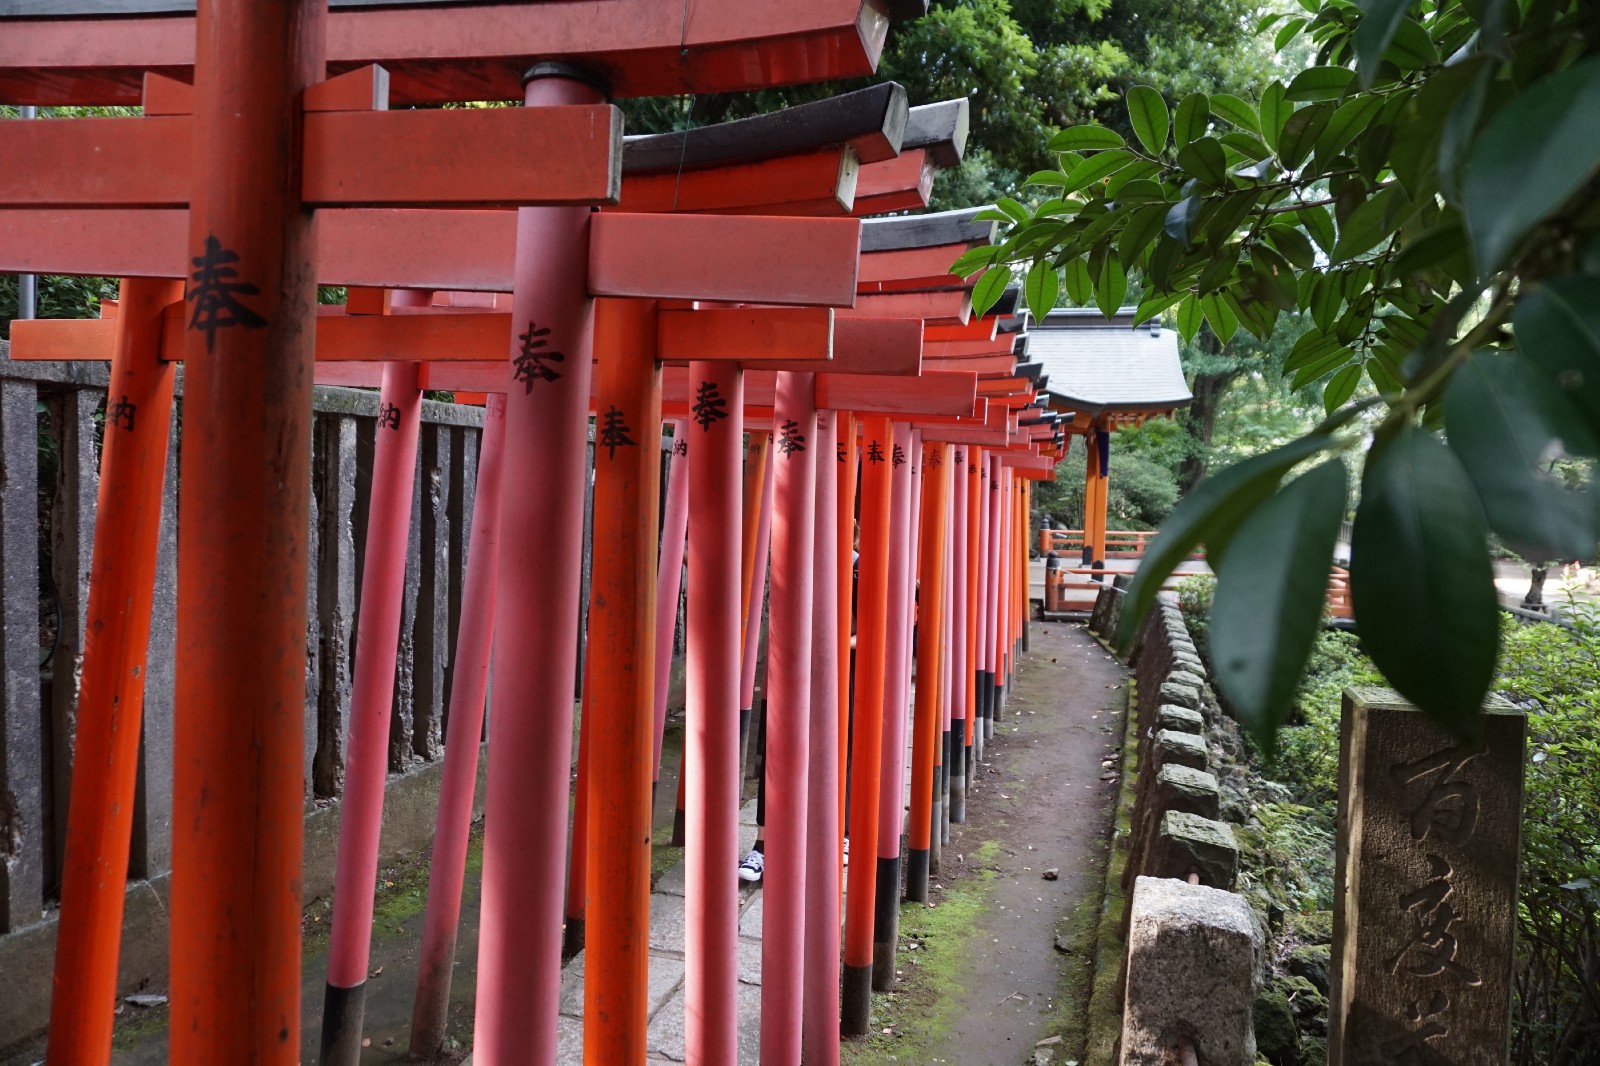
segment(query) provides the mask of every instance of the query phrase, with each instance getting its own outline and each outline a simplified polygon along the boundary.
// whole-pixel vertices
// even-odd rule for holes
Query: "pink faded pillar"
[[[552,1062],[556,1056],[567,826],[593,333],[593,303],[586,290],[589,207],[520,207],[517,216],[503,477],[516,491],[503,493],[499,613],[493,679],[474,1061],[479,1066]],[[532,69],[524,97],[528,106],[597,103],[604,95],[570,68],[542,63]]]
[[[653,783],[659,783],[674,634],[680,597],[688,516],[688,437],[685,420],[674,420],[672,460],[669,466],[667,496],[658,564],[655,639],[656,654],[654,666],[654,730]]]
[[[1002,665],[999,653],[999,622],[1001,591],[1001,560],[1003,553],[1003,512],[1001,494],[1003,467],[1000,455],[992,454],[987,459],[989,478],[985,499],[988,522],[988,534],[985,548],[986,570],[984,605],[985,615],[984,640],[988,673],[989,705],[984,725],[986,741],[993,737],[995,723],[999,715],[999,699],[1003,682],[1001,675]]]
[[[354,1066],[360,1055],[384,790],[388,768],[388,749],[421,410],[416,363],[392,362],[384,364],[375,441],[353,678],[344,788],[341,801],[330,946],[320,1044],[324,1066]]]
[[[501,394],[487,395],[469,537],[439,797],[409,1051],[415,1057],[433,1056],[443,1050],[448,1020],[447,1016],[483,725],[494,623],[499,552],[500,483],[505,421],[505,397]]]
[[[900,839],[904,821],[904,801],[909,672],[912,617],[911,588],[914,571],[914,530],[911,503],[915,471],[920,464],[913,452],[913,437],[909,424],[894,425],[887,611],[887,638],[877,835],[872,986],[878,992],[894,988],[894,954],[897,940],[901,858]]]
[[[834,411],[818,410],[815,443],[815,520],[813,589],[824,591],[812,601],[812,624],[808,783],[807,787],[805,901],[808,920],[804,942],[803,1061],[809,1066],[838,1066],[840,1054],[840,940],[841,904],[838,865],[839,781],[842,771],[837,757],[840,635],[838,597],[827,593],[836,587],[839,562],[837,528],[839,463],[835,458],[839,417]]]
[[[817,439],[817,418],[814,402],[814,376],[808,373],[778,372],[769,478],[774,496],[770,525],[772,560],[765,754],[766,793],[764,902],[760,1036],[762,1062],[800,1062],[802,1044],[804,949],[809,932],[807,908],[807,836],[811,701]],[[752,622],[750,644],[757,632]]]
[[[691,362],[689,375],[696,395],[691,418],[689,552],[686,774],[686,1057],[691,1066],[731,1066],[737,1059],[738,812],[740,795],[738,755],[741,541],[740,521],[743,375],[737,363]]]

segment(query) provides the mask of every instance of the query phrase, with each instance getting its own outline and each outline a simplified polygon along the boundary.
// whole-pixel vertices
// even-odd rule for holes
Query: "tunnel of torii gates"
[[[625,140],[611,97],[742,90],[871,73],[891,15],[876,0],[756,5],[723,0],[402,7],[202,0],[199,9],[124,19],[84,1],[25,5],[52,18],[0,18],[0,99],[27,104],[142,104],[143,116],[0,123],[0,223],[0,271],[121,277],[99,321],[14,323],[12,358],[110,360],[107,419],[96,537],[75,754],[102,773],[74,774],[47,1062],[105,1063],[109,1052],[158,522],[176,361],[186,364],[179,563],[169,1056],[178,1064],[298,1062],[306,553],[312,383],[381,388],[320,1059],[358,1059],[403,565],[422,390],[478,393],[485,416],[413,1034],[414,1053],[436,1051],[443,1034],[490,657],[494,658],[474,1061],[486,1065],[554,1061],[564,923],[586,950],[585,1061],[639,1064],[645,1056],[650,820],[681,560],[688,559],[686,1052],[693,1063],[734,1062],[740,715],[758,626],[756,529],[770,532],[766,855],[761,1061],[836,1063],[839,1035],[866,1031],[871,989],[892,982],[912,632],[920,671],[913,714],[907,895],[923,899],[940,823],[961,819],[963,797],[1025,631],[1028,488],[1051,474],[1063,441],[1018,356],[1025,342],[1009,305],[980,319],[949,263],[994,232],[967,212],[861,221],[851,216],[925,206],[934,169],[960,161],[965,101],[909,109],[893,84],[722,126]],[[586,462],[592,417],[595,445],[592,586],[571,877],[563,878]],[[861,548],[855,686],[850,686],[851,546],[858,513]],[[665,528],[658,529],[661,422],[674,428]],[[519,98],[524,108],[392,110],[388,106]],[[317,306],[317,284],[347,287],[344,306]],[[840,869],[846,828],[863,860]],[[851,744],[849,826],[841,767]]]

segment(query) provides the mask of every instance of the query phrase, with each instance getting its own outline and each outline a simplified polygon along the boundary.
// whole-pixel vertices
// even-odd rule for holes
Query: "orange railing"
[[[1156,531],[1108,531],[1106,533],[1105,554],[1108,558],[1114,556],[1141,556],[1150,540],[1156,535]],[[1040,553],[1047,553],[1051,551],[1082,550],[1084,531],[1080,529],[1040,529]]]

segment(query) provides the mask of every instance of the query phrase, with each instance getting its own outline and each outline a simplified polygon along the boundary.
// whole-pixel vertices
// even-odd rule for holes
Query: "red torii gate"
[[[286,1061],[295,1054],[299,829],[298,733],[284,708],[298,705],[297,630],[303,623],[305,569],[294,564],[305,531],[305,450],[314,232],[306,206],[361,201],[369,177],[357,166],[323,190],[309,132],[301,142],[299,93],[317,79],[325,54],[320,4],[247,5],[217,1],[201,5],[198,20],[157,19],[97,35],[104,50],[87,78],[74,79],[50,58],[62,24],[16,23],[0,67],[51,67],[42,82],[86,94],[129,87],[118,57],[137,53],[134,69],[183,66],[182,44],[196,40],[195,175],[189,210],[197,309],[186,338],[191,403],[185,453],[187,535],[180,556],[180,711],[177,816],[204,834],[193,852],[175,848],[174,903],[186,912],[192,950],[174,949],[172,1050],[176,1061]],[[551,354],[521,353],[537,365],[570,354],[569,372],[508,401],[507,476],[526,475],[534,490],[515,499],[505,518],[519,531],[553,511],[552,551],[536,564],[509,552],[501,573],[530,598],[575,608],[577,533],[573,488],[586,420],[589,323],[585,278],[569,266],[589,261],[589,212],[584,207],[539,207],[520,211],[513,309]],[[343,23],[358,44],[402,51],[401,84],[418,85],[461,60],[462,48],[441,62],[435,47],[474,43],[503,55],[505,20],[435,20],[437,35],[420,44],[415,12],[351,12]],[[553,1054],[553,1028],[498,1010],[499,993],[538,992],[541,966],[518,966],[490,952],[484,968],[491,994],[480,1001],[479,1056]],[[502,691],[535,693],[534,703],[569,713],[573,654],[559,635],[510,664]],[[695,71],[686,12],[668,72],[704,92],[743,66],[719,63],[734,45],[714,35],[721,9],[697,9],[695,43],[712,59]],[[537,107],[586,107],[603,97],[582,68],[550,63],[527,70],[525,103]],[[839,76],[855,55],[871,63],[884,28],[854,9],[828,63],[806,65],[801,77]],[[599,20],[568,17],[564,42],[543,38],[531,53],[607,64],[592,38]],[[502,747],[536,753],[539,741],[509,706],[498,718]],[[359,147],[394,136],[368,124],[347,125],[328,142],[330,156]],[[516,64],[478,61],[473,82],[509,95]],[[614,164],[603,159],[594,171],[606,187],[573,189],[572,200],[604,201],[614,197]],[[493,917],[504,875],[491,854],[486,871],[486,914]],[[513,828],[520,815],[491,774],[490,803]],[[53,184],[31,170],[26,188],[0,202],[39,204],[28,192]],[[84,189],[54,190],[43,202],[81,205]],[[535,632],[512,616],[505,627],[513,642]],[[588,129],[610,140],[617,123],[590,119]],[[240,670],[240,654],[251,652],[267,673]],[[734,34],[741,62],[761,44]],[[88,28],[78,25],[67,50],[83,52]],[[508,197],[502,189],[493,201],[550,200],[543,192]],[[511,924],[549,907],[499,912]],[[774,49],[787,58],[804,35],[797,33]],[[538,947],[539,931],[505,939]],[[44,271],[74,269],[48,253]],[[336,36],[327,54],[339,61],[346,38]],[[305,143],[305,157],[279,150],[283,143]],[[415,187],[378,202],[407,202]],[[215,567],[217,557],[259,564]],[[569,16],[592,10],[585,5],[560,5]],[[239,602],[263,607],[241,617]],[[123,277],[166,271],[118,270]],[[647,65],[630,54],[630,72]]]

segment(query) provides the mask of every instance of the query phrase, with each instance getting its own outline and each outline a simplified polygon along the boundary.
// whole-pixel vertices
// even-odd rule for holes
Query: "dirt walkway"
[[[1079,625],[1036,624],[1013,691],[969,803],[967,824],[953,827],[931,905],[902,907],[901,990],[875,999],[874,1036],[845,1046],[848,1066],[877,1066],[881,1063],[1034,1064],[1036,1050],[1055,1066],[1081,1057],[1082,1028],[1116,784],[1105,764],[1120,743],[1127,674]]]

